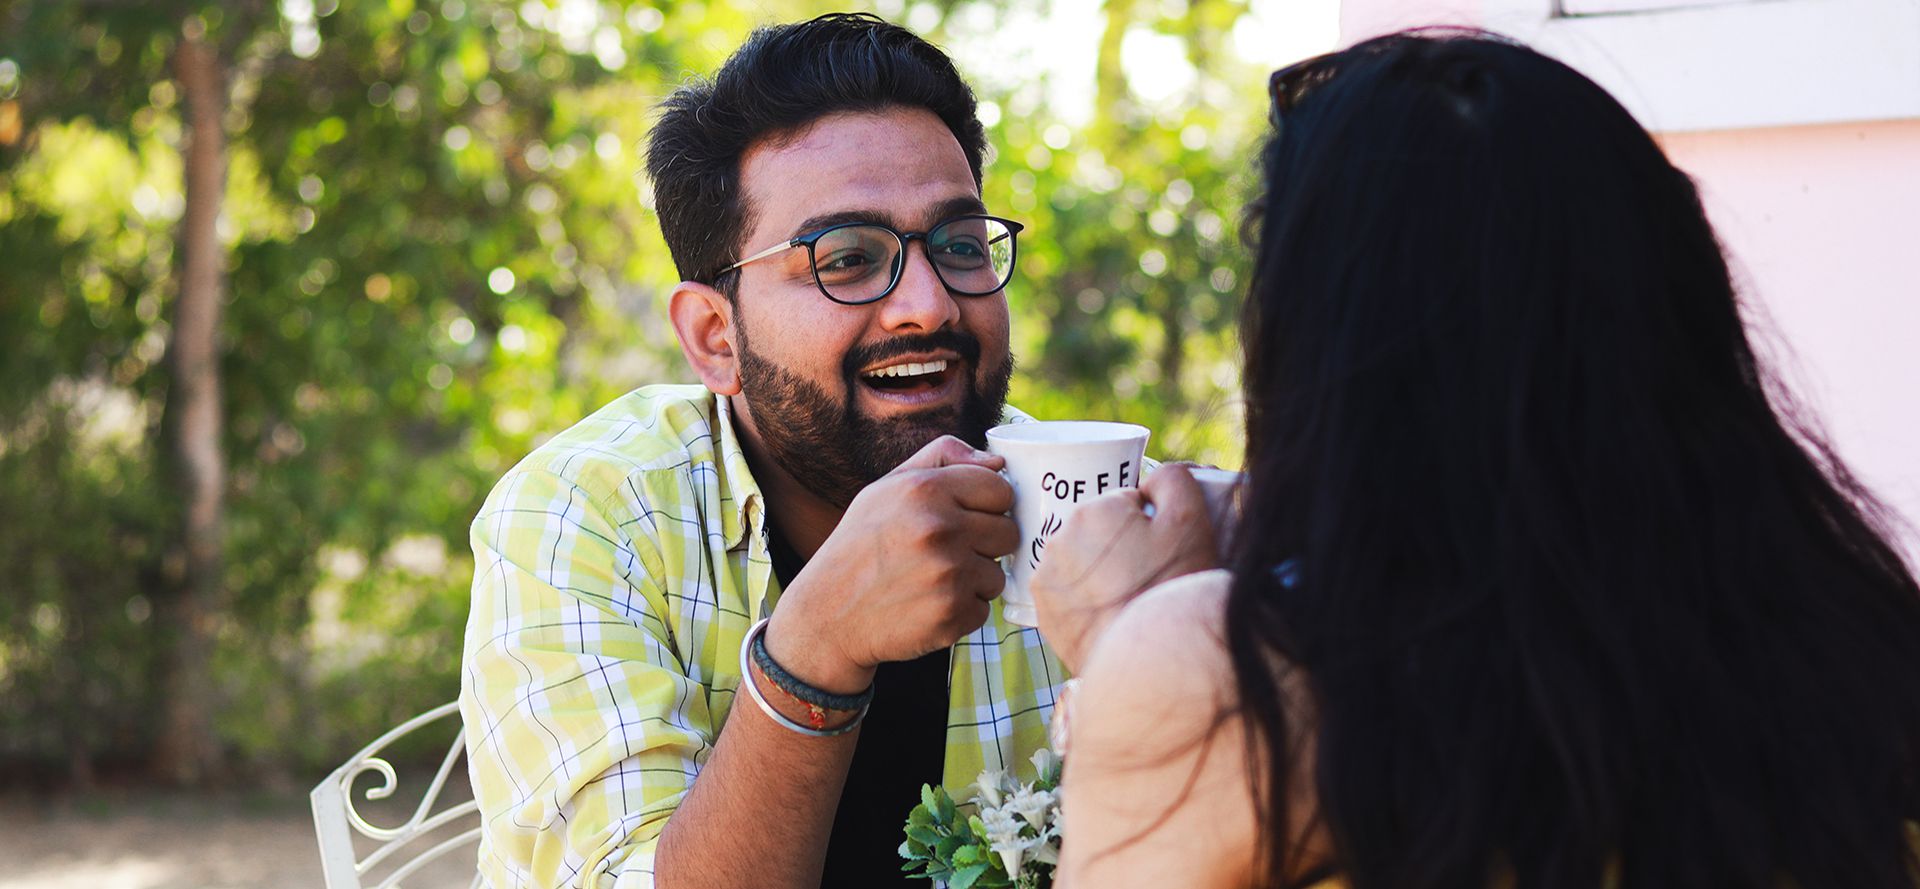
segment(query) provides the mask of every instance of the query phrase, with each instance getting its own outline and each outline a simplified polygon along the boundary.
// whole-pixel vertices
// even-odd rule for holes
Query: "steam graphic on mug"
[[[1030,569],[1038,569],[1040,558],[1046,544],[1046,539],[1059,530],[1063,523],[1057,515],[1049,513],[1038,534],[1032,542],[1029,563]]]

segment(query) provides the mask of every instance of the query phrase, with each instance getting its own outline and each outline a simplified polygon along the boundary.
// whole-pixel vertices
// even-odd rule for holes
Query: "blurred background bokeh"
[[[650,382],[689,381],[663,310],[674,277],[639,161],[655,104],[687,76],[711,71],[754,25],[824,12],[820,4],[502,0],[0,3],[0,590],[0,782],[69,791],[130,782],[303,788],[382,729],[454,696],[470,569],[466,527],[493,480],[538,443],[624,391]],[[1029,224],[1015,286],[1016,404],[1040,416],[1117,416],[1155,428],[1154,452],[1238,465],[1234,314],[1246,267],[1236,234],[1250,183],[1250,148],[1265,123],[1264,72],[1334,43],[1336,7],[1219,0],[1116,0],[1033,4],[999,0],[896,1],[871,8],[947,47],[976,86],[994,149],[985,180],[989,206]]]

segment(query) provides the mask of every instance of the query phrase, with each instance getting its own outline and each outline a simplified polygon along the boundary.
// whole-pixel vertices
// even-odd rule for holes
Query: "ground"
[[[324,889],[314,823],[304,795],[286,794],[191,796],[173,792],[121,791],[91,794],[83,798],[38,798],[21,795],[0,795],[0,889]],[[409,889],[464,889],[472,879],[471,851],[461,851],[457,860],[440,860],[403,884]],[[405,812],[388,819],[390,808],[367,814],[381,825],[405,820]]]

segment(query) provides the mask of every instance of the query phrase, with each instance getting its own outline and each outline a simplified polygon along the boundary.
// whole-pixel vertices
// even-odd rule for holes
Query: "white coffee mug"
[[[1007,577],[1002,597],[1003,614],[1010,623],[1031,627],[1038,621],[1028,582],[1043,560],[1047,538],[1058,532],[1067,518],[1080,503],[1117,488],[1137,488],[1140,483],[1149,429],[1135,424],[1100,421],[1043,421],[998,426],[987,431],[988,451],[1006,458],[1004,473],[1015,491],[1013,515],[1020,533],[1019,549],[1001,560]]]

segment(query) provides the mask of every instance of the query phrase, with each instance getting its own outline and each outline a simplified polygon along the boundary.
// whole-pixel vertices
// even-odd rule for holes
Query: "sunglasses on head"
[[[1339,72],[1338,60],[1343,53],[1330,53],[1312,57],[1276,70],[1270,75],[1268,89],[1270,100],[1269,121],[1276,131],[1280,129],[1286,115],[1292,112],[1304,98],[1320,86],[1333,79]]]

